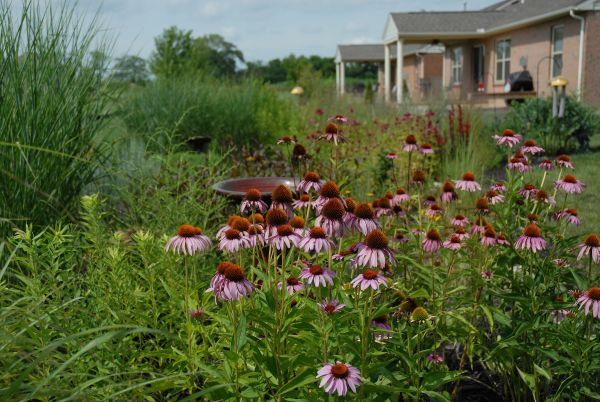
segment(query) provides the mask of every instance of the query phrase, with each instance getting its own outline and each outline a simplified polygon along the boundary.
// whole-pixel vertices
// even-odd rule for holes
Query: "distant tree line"
[[[205,74],[210,76],[231,78],[241,76],[256,78],[272,83],[287,82],[298,82],[307,71],[311,71],[323,78],[335,78],[335,65],[333,57],[309,56],[300,56],[290,55],[281,59],[277,58],[265,63],[261,61],[245,61],[242,51],[234,44],[225,40],[221,35],[215,34],[194,37],[191,30],[186,31],[173,26],[166,29],[154,39],[155,47],[149,61],[135,55],[127,55],[116,59],[112,71],[112,76],[115,80],[137,84],[142,84],[150,79],[151,75],[157,78],[169,78],[189,74]],[[377,66],[373,64],[346,64],[346,76],[350,78],[377,79]]]

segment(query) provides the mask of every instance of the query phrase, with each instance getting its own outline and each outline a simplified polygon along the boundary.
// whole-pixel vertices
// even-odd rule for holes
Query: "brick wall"
[[[586,16],[585,53],[584,57],[583,86],[583,99],[587,102],[600,107],[600,11],[595,12],[588,12]]]

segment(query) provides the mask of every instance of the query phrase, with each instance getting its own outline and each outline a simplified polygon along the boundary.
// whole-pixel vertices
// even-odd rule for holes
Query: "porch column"
[[[391,96],[391,87],[390,89],[391,84],[390,73],[391,73],[390,52],[389,45],[384,43],[384,100],[389,103]]]
[[[340,94],[340,63],[336,63],[335,65],[336,69],[336,94]]]
[[[403,102],[403,67],[404,63],[403,56],[403,40],[399,38],[397,42],[396,67],[396,100],[399,105]]]
[[[340,64],[340,93],[343,95],[345,92],[345,63],[342,61]]]

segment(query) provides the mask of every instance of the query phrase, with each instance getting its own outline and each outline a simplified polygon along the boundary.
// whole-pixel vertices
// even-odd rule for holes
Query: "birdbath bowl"
[[[222,181],[215,184],[212,187],[217,193],[228,196],[237,200],[242,200],[248,190],[254,188],[258,189],[261,193],[262,198],[266,200],[270,199],[273,190],[280,185],[284,185],[290,188],[294,193],[294,179],[291,177],[244,177],[242,178],[235,178]],[[300,179],[296,179],[296,183],[299,183]]]

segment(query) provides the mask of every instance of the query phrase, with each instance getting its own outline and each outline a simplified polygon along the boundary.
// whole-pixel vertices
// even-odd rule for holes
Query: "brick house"
[[[389,14],[384,31],[383,89],[385,100],[391,100],[393,95],[398,104],[407,100],[409,95],[413,101],[420,99],[420,94],[405,94],[402,86],[392,95],[393,83],[401,77],[406,81],[405,58],[400,58],[400,63],[393,64],[392,53],[403,54],[405,46],[417,44],[443,45],[441,91],[451,100],[473,103],[485,107],[502,106],[509,95],[505,93],[506,83],[511,73],[527,70],[532,76],[534,89],[516,96],[545,96],[550,94],[549,80],[562,74],[569,82],[567,90],[589,103],[600,105],[600,0],[504,0],[478,11],[448,12],[417,12]]]

